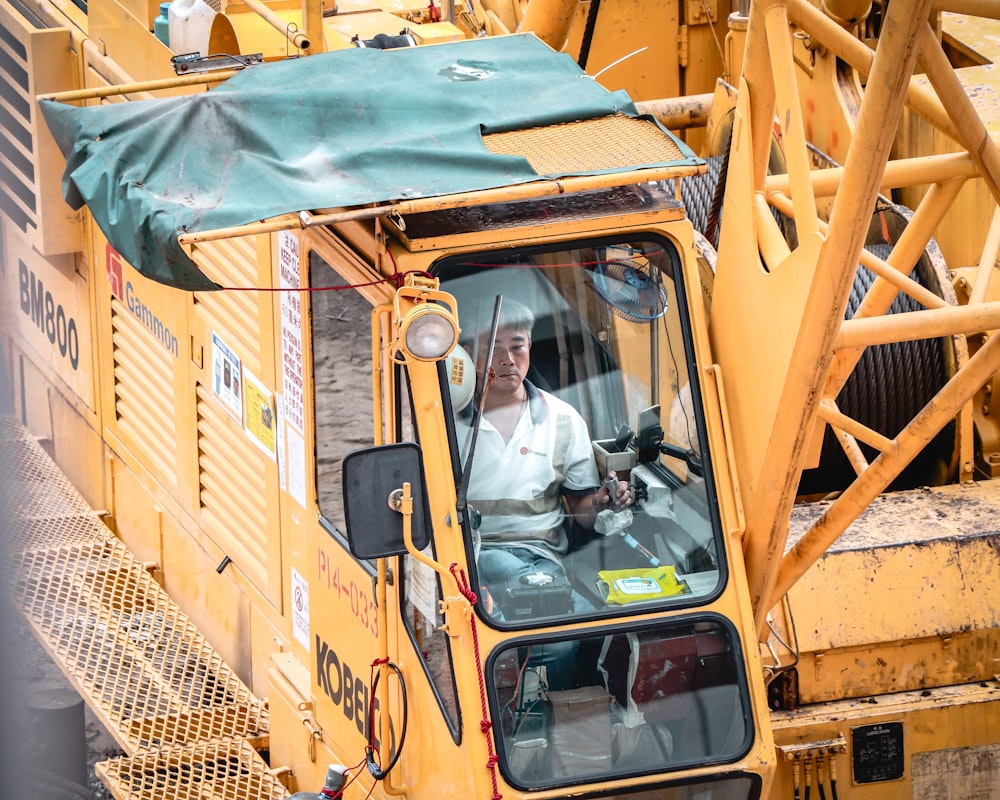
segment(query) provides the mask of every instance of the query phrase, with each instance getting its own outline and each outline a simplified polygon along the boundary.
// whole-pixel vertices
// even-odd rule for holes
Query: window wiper
[[[502,303],[502,294],[496,297],[484,370],[483,387],[474,410],[469,450],[463,470],[460,484],[457,491],[456,508],[459,524],[464,523],[467,506],[467,499],[468,489],[471,478],[471,469],[474,457],[481,421],[484,411],[485,400],[489,385],[489,371],[499,323],[500,311]]]

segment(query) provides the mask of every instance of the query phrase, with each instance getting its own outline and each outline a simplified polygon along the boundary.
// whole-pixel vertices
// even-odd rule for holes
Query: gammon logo
[[[156,337],[160,344],[172,354],[175,358],[179,357],[179,343],[177,337],[139,297],[131,281],[125,281],[123,277],[123,262],[121,256],[109,243],[106,249],[106,265],[111,291],[117,299],[125,304],[131,314]]]
[[[106,262],[109,281],[112,293],[120,300],[123,300],[123,291],[122,262],[120,254],[108,243],[106,250]]]

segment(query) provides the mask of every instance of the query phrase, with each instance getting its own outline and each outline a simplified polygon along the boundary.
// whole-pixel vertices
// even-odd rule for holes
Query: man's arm
[[[601,486],[598,490],[584,494],[565,494],[570,512],[578,524],[588,530],[593,530],[597,515],[600,511],[611,507],[612,499],[606,486]],[[631,498],[627,482],[618,480],[618,486],[615,497],[615,502],[619,507],[623,508],[631,504]],[[615,480],[617,476],[613,473],[609,473],[608,480]]]
[[[565,496],[570,513],[577,524],[588,530],[592,530],[594,526],[598,509],[597,503],[598,491],[585,494],[566,494]]]

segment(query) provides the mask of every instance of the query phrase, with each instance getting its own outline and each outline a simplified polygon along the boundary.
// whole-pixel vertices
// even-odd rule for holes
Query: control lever
[[[611,472],[603,482],[604,487],[607,491],[611,502],[610,509],[613,513],[620,513],[626,510],[618,505],[615,500],[619,485],[619,481],[615,473]]]
[[[610,473],[604,480],[603,485],[607,489],[612,500],[611,508],[600,511],[595,519],[594,531],[605,536],[616,535],[621,535],[625,544],[645,557],[653,567],[660,567],[662,563],[654,554],[640,543],[627,531],[633,520],[632,508],[620,508],[614,501],[618,488],[619,481],[615,473]]]

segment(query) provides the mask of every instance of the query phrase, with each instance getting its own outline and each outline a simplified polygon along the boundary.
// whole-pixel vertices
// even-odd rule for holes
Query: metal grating
[[[263,710],[210,646],[120,542],[112,539],[101,544],[51,548],[21,553],[14,590],[16,602],[87,695],[95,701],[95,709],[130,752],[171,744],[181,744],[228,736],[246,736],[264,728]]]
[[[679,147],[660,127],[650,120],[618,114],[601,118],[485,135],[482,142],[494,154],[524,157],[539,175],[560,175],[621,169],[625,167],[670,163],[686,159]]]
[[[0,507],[7,513],[12,513],[22,522],[38,518],[65,517],[93,514],[83,498],[66,477],[56,469],[36,439],[22,426],[9,417],[0,416],[0,475],[0,491],[3,503]]]
[[[12,513],[5,579],[30,628],[104,724],[131,757],[100,765],[99,773],[117,798],[158,798],[213,797],[246,800],[286,796],[260,756],[245,740],[267,732],[268,718],[266,704],[254,697],[138,560],[108,530],[31,436],[12,419],[0,417],[0,493]]]
[[[153,797],[175,800],[242,800],[246,798],[282,798],[288,795],[276,777],[265,768],[262,760],[248,744],[234,741],[202,744],[193,747],[106,761],[97,765],[97,773],[118,800],[142,800]]]

